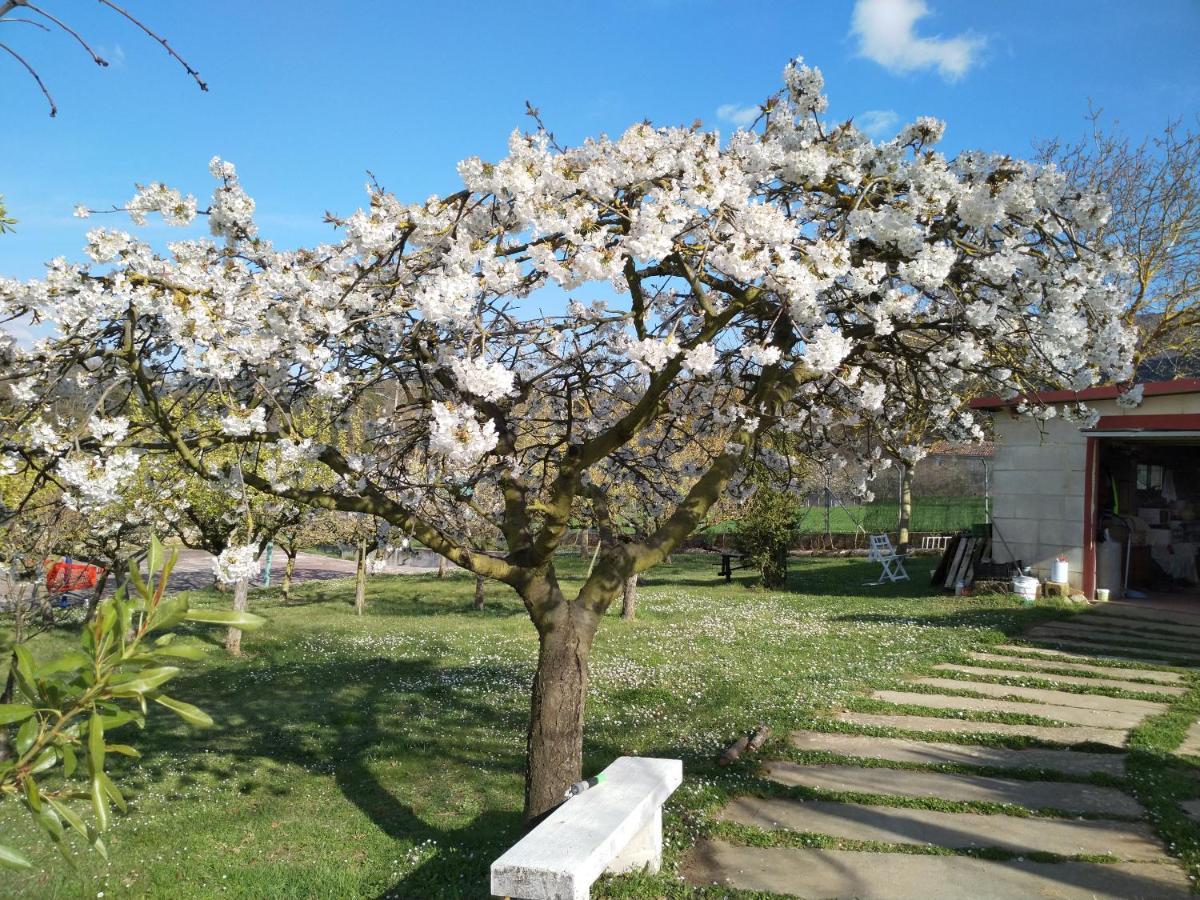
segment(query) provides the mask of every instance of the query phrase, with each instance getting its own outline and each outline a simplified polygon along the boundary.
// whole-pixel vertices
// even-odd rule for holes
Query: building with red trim
[[[1047,579],[1053,559],[1067,557],[1071,584],[1092,599],[1098,587],[1107,589],[1114,600],[1129,591],[1152,595],[1164,592],[1192,592],[1200,600],[1196,579],[1197,551],[1200,546],[1200,377],[1143,383],[1143,401],[1134,408],[1117,404],[1121,390],[1113,385],[1075,392],[1056,391],[1008,399],[989,397],[973,400],[972,407],[992,413],[995,449],[991,494],[994,560],[1001,562],[1019,560]],[[1048,405],[1081,402],[1100,414],[1097,422],[1089,427],[1057,417],[1042,421],[1015,411],[1022,400]]]

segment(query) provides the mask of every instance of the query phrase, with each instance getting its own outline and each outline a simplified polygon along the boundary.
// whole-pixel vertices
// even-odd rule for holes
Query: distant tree
[[[321,545],[342,543],[346,539],[347,521],[344,515],[333,511],[310,508],[304,508],[298,520],[280,529],[274,537],[274,542],[285,553],[285,564],[281,584],[281,592],[285,602],[290,601],[292,582],[298,553],[303,549]]]
[[[750,563],[760,571],[762,586],[774,588],[783,586],[786,580],[787,552],[798,534],[797,503],[793,493],[765,472],[758,472],[754,477],[757,487],[749,501],[743,508],[743,514],[738,524],[737,541],[740,550],[748,556]]]
[[[1194,362],[1200,351],[1200,134],[1178,122],[1168,123],[1158,135],[1140,140],[1132,139],[1114,122],[1106,122],[1098,109],[1090,113],[1091,130],[1088,136],[1075,144],[1056,139],[1038,143],[1038,154],[1043,161],[1056,163],[1081,193],[1101,193],[1112,205],[1111,215],[1080,231],[1080,238],[1121,249],[1130,267],[1120,283],[1128,300],[1125,321],[1140,332],[1137,361],[1164,356],[1164,376],[1170,376],[1170,358]]]

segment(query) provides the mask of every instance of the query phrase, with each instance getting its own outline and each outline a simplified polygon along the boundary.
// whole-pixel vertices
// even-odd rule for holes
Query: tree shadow
[[[1014,607],[987,607],[951,610],[941,613],[902,614],[858,613],[835,616],[832,621],[878,624],[901,624],[954,629],[997,629],[1012,637],[1020,636],[1027,629],[1045,622],[1061,619],[1072,614],[1070,609],[1054,607],[1031,606]]]
[[[178,786],[167,799],[182,799],[187,787],[212,779],[230,783],[244,795],[286,796],[293,769],[330,774],[340,793],[377,828],[394,840],[411,844],[410,868],[379,897],[486,897],[490,863],[520,837],[522,826],[521,810],[513,802],[524,764],[523,746],[499,738],[524,732],[530,669],[514,664],[445,665],[437,660],[369,657],[300,663],[283,661],[249,671],[237,665],[197,671],[174,678],[172,692],[204,708],[217,720],[214,728],[186,735],[168,716],[151,716],[138,745],[144,756],[139,764],[124,764],[121,780],[132,796],[169,780]],[[485,773],[478,785],[431,781],[430,774],[467,770]],[[467,812],[453,814],[456,799]],[[482,689],[501,685],[499,695]]]

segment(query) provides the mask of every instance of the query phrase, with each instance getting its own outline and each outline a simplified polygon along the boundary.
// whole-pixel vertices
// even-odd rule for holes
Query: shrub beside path
[[[726,805],[712,831],[690,854],[683,874],[692,884],[784,896],[902,900],[1053,898],[1190,898],[1198,845],[1185,811],[1200,789],[1185,755],[1200,755],[1200,681],[1190,668],[1200,662],[1200,614],[1114,603],[1092,608],[1070,620],[1036,627],[1019,643],[1003,644],[937,665],[932,672],[873,693],[823,722],[824,730],[794,732],[759,769],[759,789]],[[1185,857],[1192,874],[1167,850],[1168,841]]]

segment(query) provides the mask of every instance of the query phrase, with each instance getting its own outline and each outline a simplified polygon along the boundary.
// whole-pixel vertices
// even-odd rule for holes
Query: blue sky
[[[258,206],[263,233],[285,247],[328,238],[323,212],[350,213],[362,203],[367,170],[407,201],[456,189],[455,161],[470,154],[496,158],[513,128],[525,128],[524,101],[531,100],[563,141],[622,129],[644,118],[663,124],[703,123],[729,131],[741,112],[776,90],[785,61],[799,53],[825,72],[832,118],[872,124],[883,137],[916,115],[934,115],[949,122],[944,150],[975,148],[1028,155],[1033,138],[1080,135],[1090,99],[1136,136],[1154,132],[1172,118],[1194,119],[1200,108],[1200,3],[1195,0],[1009,0],[1003,3],[912,0],[774,2],[697,0],[525,3],[268,0],[126,0],[125,6],[168,37],[211,86],[205,94],[153,43],[100,4],[46,0],[41,4],[87,35],[114,64],[101,71],[65,37],[7,24],[0,35],[38,67],[58,101],[59,116],[51,120],[39,91],[9,58],[1,65],[0,191],[20,223],[16,234],[0,237],[0,275],[33,278],[55,254],[79,259],[87,223],[70,216],[76,201],[99,207],[126,201],[135,181],[161,180],[204,197],[211,189],[206,163],[215,154],[234,161]]]

